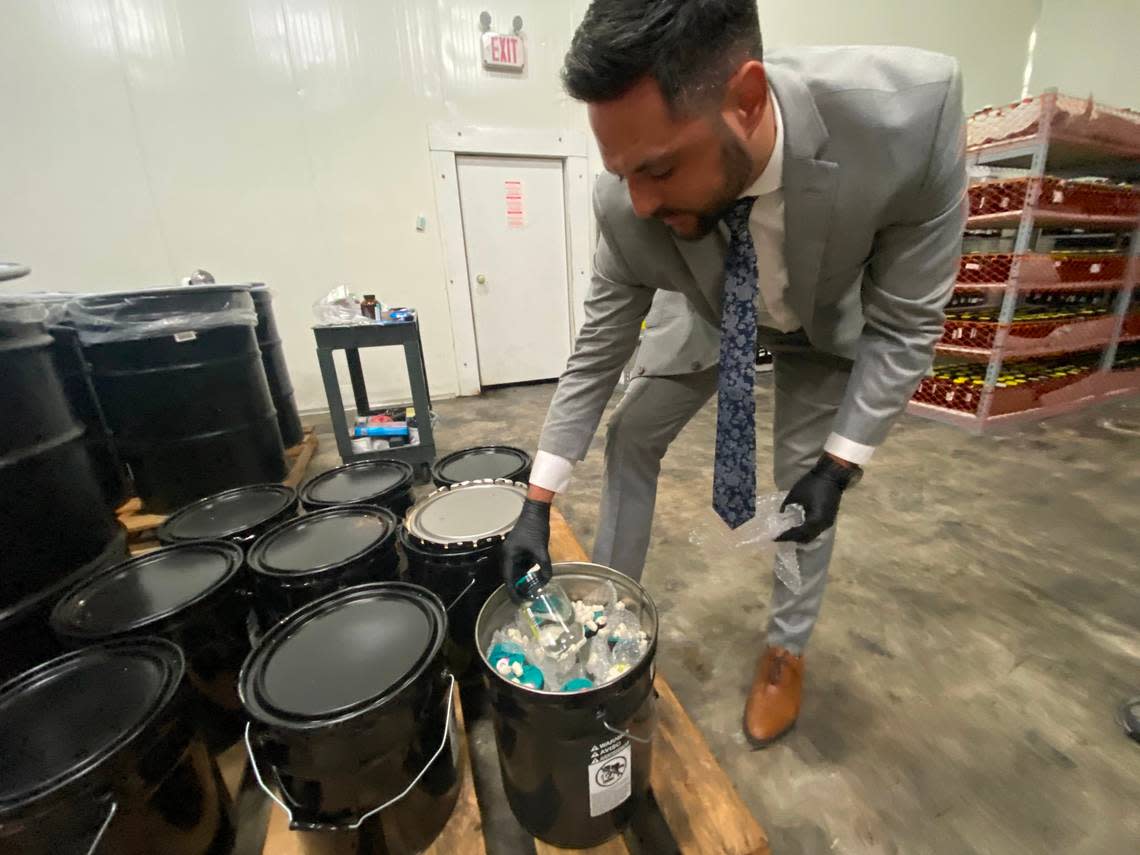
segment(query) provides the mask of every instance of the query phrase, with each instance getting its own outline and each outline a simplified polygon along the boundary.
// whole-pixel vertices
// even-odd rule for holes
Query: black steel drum
[[[487,479],[504,479],[525,484],[529,479],[531,464],[530,454],[520,449],[508,446],[492,445],[465,449],[443,456],[432,467],[432,479],[436,486],[448,486],[468,481]]]
[[[66,306],[76,296],[63,293],[0,294],[0,314],[22,308],[37,308],[45,317],[45,325],[53,340],[52,353],[65,396],[76,419],[85,428],[85,440],[95,473],[107,505],[113,512],[130,496],[129,480],[125,467],[120,459],[92,382],[89,367],[83,355],[77,331],[68,324]]]
[[[403,461],[380,459],[356,462],[332,469],[312,477],[301,487],[300,496],[303,507],[310,511],[347,504],[367,504],[387,508],[401,519],[412,503],[411,492],[414,480],[414,472],[411,466]]]
[[[240,580],[243,560],[240,548],[224,541],[201,541],[160,548],[113,566],[91,576],[68,591],[53,608],[51,627],[65,643],[75,646],[121,637],[162,636],[178,644],[185,654],[188,680],[198,709],[196,717],[212,749],[221,750],[238,740],[243,720],[237,689],[237,675],[250,647],[247,625],[248,601],[241,593]]]
[[[273,300],[271,290],[263,283],[253,283],[251,291],[257,316],[256,335],[283,442],[286,447],[292,447],[303,440],[303,431],[273,309]]]
[[[306,851],[365,852],[399,855],[423,851],[445,825],[458,796],[457,743],[453,737],[453,681],[445,670],[442,652],[448,618],[438,598],[422,588],[397,582],[362,585],[315,601],[269,631],[242,667],[240,693],[250,721],[246,743],[259,783],[275,782],[277,792],[269,795],[290,815],[290,828],[304,833]]]
[[[472,482],[439,489],[413,507],[400,534],[400,544],[405,557],[405,579],[435,592],[448,607],[449,619],[448,659],[451,668],[463,686],[466,704],[474,711],[482,683],[474,645],[475,620],[485,601],[501,583],[499,568],[502,542],[514,526],[525,499],[526,487],[508,480]]]
[[[24,609],[69,576],[103,559],[121,536],[122,528],[105,502],[88,449],[84,429],[73,416],[53,360],[53,341],[41,323],[24,320],[20,310],[0,309],[0,460],[0,617],[9,609]]]
[[[394,579],[398,571],[398,556],[395,548],[396,518],[387,509],[364,505],[353,505],[326,509],[289,520],[260,537],[248,551],[247,560],[253,578],[254,608],[261,629],[267,629],[309,602],[352,585]]]
[[[64,853],[103,853],[123,855],[222,855],[233,851],[235,835],[231,804],[217,769],[195,727],[187,720],[183,656],[176,645],[161,638],[108,642],[69,653],[26,672],[0,687],[0,851],[34,855],[60,855]]]
[[[244,484],[280,481],[285,476],[284,448],[254,329],[257,320],[248,286],[205,285],[81,297],[69,306],[69,316],[79,335],[92,369],[96,390],[121,454],[129,466],[138,495],[149,512],[170,512],[193,500]]]
[[[107,567],[119,563],[128,557],[127,534],[121,527],[119,532],[99,556],[46,587],[11,604],[0,607],[0,682],[64,653],[67,649],[52,632],[49,621],[52,608],[63,593],[82,580]]]

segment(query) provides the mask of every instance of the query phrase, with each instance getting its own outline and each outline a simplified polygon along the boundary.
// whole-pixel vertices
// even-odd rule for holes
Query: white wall
[[[34,267],[20,287],[74,290],[110,290],[173,282],[201,265],[223,281],[264,280],[276,290],[278,320],[301,407],[318,408],[324,404],[311,337],[311,303],[337,283],[419,309],[433,394],[454,394],[457,381],[427,142],[427,125],[438,122],[586,130],[584,111],[561,92],[556,73],[587,0],[0,0],[0,255]],[[1012,100],[1020,93],[1027,39],[1042,0],[862,0],[759,1],[768,46],[820,43],[901,43],[955,53],[965,70],[967,109]],[[523,76],[485,72],[479,66],[479,12],[490,11],[496,29],[508,30],[514,14],[523,17],[530,65]],[[373,398],[398,398],[405,387],[401,359],[370,359]],[[429,219],[426,233],[414,231],[420,213]]]
[[[818,44],[900,44],[949,54],[959,58],[964,75],[964,105],[968,113],[985,106],[1017,100],[1021,90],[1029,34],[1037,17],[1041,0],[843,0],[758,0],[765,45],[771,47]]]
[[[1140,0],[1043,0],[1043,9],[1038,23],[1029,93],[1036,94],[1048,88],[1055,88],[1064,94],[1082,97],[1092,94],[1096,100],[1112,106],[1140,109]]]
[[[583,109],[562,95],[556,74],[585,4],[531,0],[195,0],[0,0],[0,257],[18,259],[34,269],[20,287],[68,290],[110,290],[173,282],[200,266],[222,281],[265,280],[276,290],[278,319],[301,408],[321,407],[324,400],[312,343],[310,305],[336,283],[376,294],[388,303],[419,308],[432,394],[454,394],[456,375],[427,145],[427,126],[438,121],[585,130]],[[512,16],[522,15],[530,65],[522,76],[480,69],[478,16],[486,8],[496,29],[509,32]],[[392,399],[405,388],[401,355],[370,359],[373,399]],[[426,233],[415,231],[416,216],[428,217]]]

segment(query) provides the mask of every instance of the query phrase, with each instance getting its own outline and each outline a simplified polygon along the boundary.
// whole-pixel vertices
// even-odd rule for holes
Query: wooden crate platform
[[[142,510],[140,499],[133,497],[117,509],[116,513],[119,520],[126,528],[128,539],[132,544],[152,540],[158,527],[166,520],[167,515],[146,513]],[[297,488],[305,477],[307,470],[318,447],[318,439],[314,428],[305,429],[303,441],[285,451],[289,470],[282,483],[290,487]]]
[[[658,694],[658,721],[652,755],[650,815],[635,821],[626,835],[639,838],[639,824],[646,828],[663,823],[677,849],[686,855],[771,855],[765,833],[745,804],[660,672],[654,681]],[[455,705],[460,739],[460,793],[451,819],[426,853],[430,855],[485,855],[487,850],[465,726],[457,692]],[[288,822],[282,810],[272,805],[261,855],[302,855],[299,837],[288,830]],[[586,554],[561,514],[554,508],[551,519],[550,553],[554,561],[588,561]],[[232,792],[238,792],[239,782],[243,795],[254,784],[245,769],[244,746],[238,745],[220,759],[223,775]],[[537,855],[552,855],[572,851],[603,855],[628,855],[632,851],[665,851],[659,848],[632,847],[623,836],[586,850],[564,850],[535,839],[534,844]],[[257,821],[265,822],[262,812]]]

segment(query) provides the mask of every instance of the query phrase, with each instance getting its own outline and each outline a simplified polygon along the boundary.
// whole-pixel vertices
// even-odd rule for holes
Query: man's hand
[[[550,502],[528,497],[525,501],[515,526],[505,540],[502,553],[501,570],[502,578],[513,600],[520,599],[517,583],[535,563],[539,565],[543,575],[548,579],[553,575],[549,553],[549,530]]]
[[[804,508],[805,522],[780,534],[775,540],[779,542],[793,541],[799,543],[807,543],[815,539],[835,523],[842,493],[853,481],[857,480],[861,471],[857,466],[825,453],[812,469],[793,485],[781,507],[782,512],[790,505],[797,504]]]

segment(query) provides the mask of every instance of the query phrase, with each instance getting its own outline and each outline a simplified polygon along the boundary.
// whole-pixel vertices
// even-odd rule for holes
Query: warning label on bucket
[[[591,817],[596,817],[614,809],[630,797],[632,789],[632,774],[630,742],[621,736],[616,736],[591,747],[590,758],[588,769],[589,780],[590,812]]]

